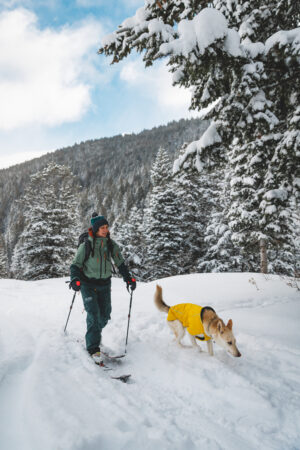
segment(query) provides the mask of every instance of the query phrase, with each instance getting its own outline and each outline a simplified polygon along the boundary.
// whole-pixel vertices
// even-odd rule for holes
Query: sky
[[[113,136],[119,134],[137,132],[180,119],[196,116],[188,110],[190,99],[189,91],[172,86],[172,78],[165,65],[165,61],[159,61],[151,68],[145,68],[141,56],[134,53],[122,63],[111,65],[109,58],[97,54],[102,38],[113,31],[127,18],[134,15],[137,9],[145,4],[143,0],[52,0],[0,0],[0,168],[4,168],[61,148],[90,139]]]

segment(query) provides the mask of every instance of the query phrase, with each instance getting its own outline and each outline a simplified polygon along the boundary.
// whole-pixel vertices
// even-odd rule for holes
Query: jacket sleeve
[[[70,275],[71,281],[76,280],[81,280],[81,276],[85,254],[85,245],[83,242],[79,247],[75,256],[72,261],[70,268]]]

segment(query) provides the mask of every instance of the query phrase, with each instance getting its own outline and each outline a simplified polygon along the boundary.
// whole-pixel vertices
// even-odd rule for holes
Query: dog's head
[[[236,345],[236,340],[232,331],[232,326],[233,324],[231,318],[228,322],[226,326],[223,321],[219,319],[211,334],[213,339],[216,343],[227,351],[235,357],[240,357],[241,355]]]

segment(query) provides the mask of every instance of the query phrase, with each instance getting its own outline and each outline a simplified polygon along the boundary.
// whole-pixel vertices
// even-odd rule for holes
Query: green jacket
[[[83,243],[79,246],[70,268],[71,280],[78,279],[81,281],[88,281],[110,280],[112,273],[111,257],[119,270],[124,268],[124,259],[117,244],[112,239],[112,254],[108,251],[107,238],[96,238],[95,241],[94,255],[92,250],[87,261],[84,264],[85,252],[85,244]],[[94,240],[91,236],[87,237],[90,241],[93,250]],[[123,270],[120,271],[124,277]]]

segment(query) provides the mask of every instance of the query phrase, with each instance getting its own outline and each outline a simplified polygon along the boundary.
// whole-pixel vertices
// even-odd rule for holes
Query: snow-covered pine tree
[[[120,246],[121,244],[122,248],[123,248],[125,241],[125,226],[124,228],[125,221],[125,217],[121,214],[119,214],[116,218],[113,224],[110,228],[110,233],[113,239],[117,241]]]
[[[126,218],[122,223],[114,225],[114,232],[118,243],[122,249],[122,253],[126,260],[126,263],[130,270],[138,280],[143,280],[145,273],[145,235],[143,231],[143,211],[135,205],[131,210],[128,218]]]
[[[14,250],[12,265],[12,269],[15,276],[22,279],[31,280],[64,276],[68,274],[71,259],[75,252],[80,229],[77,202],[75,178],[67,167],[51,163],[42,170],[31,177],[30,182],[25,192],[22,202],[25,218],[25,228]]]
[[[197,266],[199,272],[227,272],[250,271],[249,258],[244,255],[240,248],[236,247],[232,240],[232,232],[229,226],[227,215],[229,201],[227,180],[220,180],[216,171],[210,181],[214,180],[215,191],[210,198],[212,205],[204,235],[205,253],[199,258]]]
[[[22,202],[13,201],[10,207],[10,210],[8,216],[7,228],[5,234],[5,240],[8,259],[8,264],[10,268],[12,259],[13,251],[19,239],[21,234],[24,229],[25,218],[24,217],[24,205],[22,205]]]
[[[8,261],[6,247],[4,237],[0,232],[0,278],[7,278],[9,277],[8,270]]]
[[[214,213],[210,216],[210,211],[205,211],[210,221],[205,232],[205,240],[208,246],[201,258],[198,258],[198,270],[226,270],[231,263],[236,268],[235,252],[230,238],[231,234],[226,223],[226,239],[218,233],[225,230],[219,219],[224,215],[224,203],[221,196],[224,191],[224,178],[227,159],[227,146],[231,142],[234,128],[232,124],[239,112],[232,109],[230,87],[240,64],[240,60],[247,61],[239,46],[239,37],[236,31],[228,29],[226,21],[222,14],[212,8],[207,8],[207,1],[200,2],[187,1],[183,2],[167,1],[160,4],[148,1],[144,8],[139,10],[133,20],[122,24],[117,33],[108,37],[100,51],[114,56],[114,63],[118,60],[117,54],[122,59],[126,54],[118,51],[127,46],[127,53],[135,48],[139,51],[148,48],[144,54],[144,60],[148,66],[157,58],[166,56],[173,75],[174,83],[192,89],[191,109],[199,109],[210,106],[209,112],[205,115],[211,124],[199,141],[194,142],[187,146],[185,154],[180,156],[174,166],[175,174],[180,170],[185,171],[189,165],[192,171],[198,170],[206,181],[202,191],[215,197],[210,199]],[[131,45],[130,36],[134,36],[134,45]],[[156,32],[160,33],[156,40]],[[152,51],[148,50],[152,45]],[[228,264],[224,263],[227,258]]]
[[[266,253],[266,241],[274,241],[273,232],[268,224],[272,221],[264,208],[263,198],[277,200],[269,194],[269,186],[263,183],[264,176],[271,172],[270,167],[280,136],[287,127],[287,111],[285,107],[283,81],[295,81],[299,70],[299,14],[298,3],[291,0],[273,1],[215,0],[211,2],[187,0],[183,1],[169,0],[162,1],[150,0],[133,17],[124,21],[116,32],[104,39],[100,53],[113,56],[113,62],[119,62],[134,49],[142,53],[146,66],[150,65],[158,58],[167,57],[174,84],[192,89],[191,109],[200,109],[210,105],[209,113],[203,117],[211,120],[211,124],[201,140],[189,145],[184,156],[179,158],[178,169],[188,162],[199,170],[203,169],[203,151],[207,148],[225,151],[232,150],[227,172],[232,173],[234,181],[241,180],[232,189],[232,201],[237,201],[238,189],[242,190],[242,209],[246,215],[259,218],[253,230],[249,220],[247,231],[240,240],[244,216],[240,223],[231,206],[229,215],[231,224],[237,227],[237,242],[244,253],[258,260],[259,240],[264,262]],[[255,197],[250,203],[246,197],[248,190],[243,183],[252,178],[246,173],[239,177],[242,164],[238,165],[238,156],[243,153],[241,140],[242,128],[236,125],[246,122],[249,130],[252,124],[246,120],[253,121],[252,127],[255,134],[245,133],[246,140],[243,144],[250,149],[252,163],[263,156],[262,163],[254,182]],[[281,232],[285,233],[288,227],[281,219]],[[262,142],[266,145],[266,154],[262,155]],[[284,55],[288,45],[291,53]],[[246,117],[245,109],[253,111]],[[270,82],[276,73],[276,82]],[[287,31],[282,31],[282,23]],[[286,202],[281,208],[287,208]],[[256,245],[252,239],[256,236]]]
[[[296,271],[295,264],[298,252],[298,246],[297,221],[300,196],[300,97],[298,85],[296,81],[299,77],[300,43],[300,28],[288,31],[279,31],[266,41],[265,51],[266,57],[266,66],[268,70],[268,92],[274,103],[276,112],[280,121],[280,139],[274,153],[265,182],[266,193],[260,208],[269,212],[266,225],[272,238],[271,257],[271,271],[292,275]],[[289,2],[290,14],[284,18],[287,28],[299,25],[299,6],[298,13],[294,3]],[[280,7],[277,15],[282,17],[282,11]]]
[[[181,246],[184,245],[181,234],[182,222],[176,194],[171,177],[172,172],[170,160],[165,150],[160,147],[152,167],[151,174],[152,190],[150,196],[149,210],[145,212],[146,222],[146,227],[145,231],[146,235],[147,259],[147,272],[146,276],[148,280],[174,275],[179,272],[179,268],[182,262],[178,257],[181,253]]]
[[[215,108],[218,112],[219,118],[217,122],[212,122],[210,126],[200,139],[199,141],[193,142],[188,145],[184,154],[179,156],[174,165],[174,173],[181,173],[193,168],[196,168],[200,175],[200,196],[197,202],[202,203],[201,198],[206,202],[205,215],[202,220],[206,222],[204,234],[204,246],[197,262],[197,270],[201,272],[232,271],[244,270],[250,267],[248,263],[240,249],[234,246],[231,238],[232,234],[228,224],[227,212],[229,207],[229,188],[230,176],[228,172],[227,150],[224,142],[229,142],[232,129],[227,117],[233,116],[235,112],[234,107],[223,105],[223,101],[219,101]],[[197,149],[197,153],[196,158],[194,158],[195,148]],[[231,107],[233,114],[228,114]]]
[[[293,272],[294,276],[300,278],[300,209],[299,204],[295,203],[292,208],[293,212],[294,232],[294,268]]]
[[[264,224],[269,218],[267,209],[263,214],[260,206],[267,191],[265,187],[265,178],[278,141],[278,135],[274,131],[279,121],[270,109],[272,103],[266,99],[265,94],[259,86],[261,79],[265,76],[263,64],[259,63],[243,65],[243,75],[237,86],[234,86],[236,95],[242,108],[239,115],[239,119],[235,127],[235,136],[229,152],[230,182],[230,205],[228,215],[229,225],[233,233],[232,238],[235,245],[241,249],[243,253],[248,254],[249,260],[259,251],[259,242],[267,244],[270,239],[270,234]],[[259,271],[259,259],[252,262],[251,270]]]
[[[294,176],[297,163],[295,156],[296,144],[294,150],[280,154],[282,133],[286,130],[290,99],[295,98],[295,92],[289,96],[295,87],[288,80],[294,79],[297,72],[295,61],[298,56],[298,71],[299,69],[299,38],[299,31],[279,32],[284,22],[287,28],[298,26],[295,18],[300,12],[292,1],[275,2],[271,1],[259,2],[245,2],[237,0],[233,2],[215,1],[214,5],[228,18],[229,24],[239,30],[242,47],[249,61],[243,67],[237,83],[232,84],[231,91],[242,106],[240,119],[235,126],[235,135],[230,147],[230,168],[233,178],[231,186],[232,199],[228,216],[234,232],[233,239],[249,256],[254,255],[259,246],[262,252],[261,271],[267,271],[267,246],[270,259],[269,270],[284,273],[291,273],[291,266],[293,247],[290,195],[291,190],[288,186]],[[278,47],[281,47],[281,57],[278,59]],[[287,10],[289,16],[284,17]],[[285,91],[283,96],[279,91]],[[257,270],[257,265],[251,270]]]
[[[180,222],[178,226],[181,230],[181,235],[182,241],[180,258],[181,262],[178,273],[185,274],[195,272],[197,268],[197,262],[201,255],[205,253],[204,236],[206,227],[211,208],[210,194],[204,174],[200,173],[189,165],[182,170],[175,173],[173,180],[174,186],[177,196],[178,205],[180,212]],[[183,155],[188,144],[184,144],[180,150],[179,155]]]

